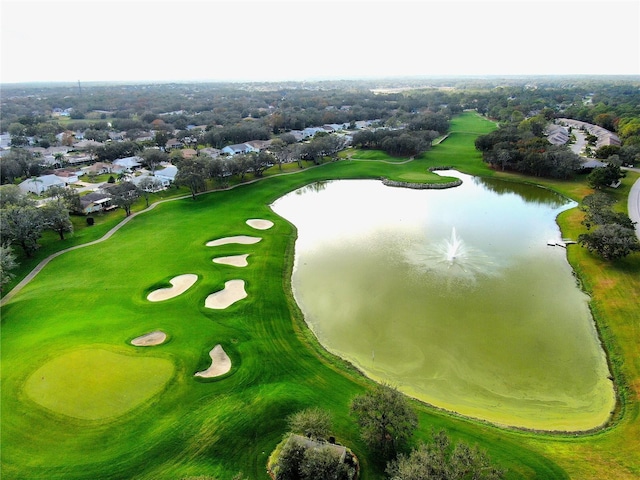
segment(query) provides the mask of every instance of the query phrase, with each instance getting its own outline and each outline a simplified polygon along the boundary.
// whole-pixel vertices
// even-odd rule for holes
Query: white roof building
[[[32,193],[38,195],[40,195],[53,186],[65,187],[67,183],[66,179],[51,174],[38,177],[34,177],[24,181],[18,185],[19,189],[25,193]]]

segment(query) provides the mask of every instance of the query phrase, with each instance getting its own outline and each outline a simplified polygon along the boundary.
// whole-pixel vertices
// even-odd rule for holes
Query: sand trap
[[[213,261],[214,263],[234,266],[239,267],[246,267],[248,264],[247,260],[248,254],[243,254],[241,255],[237,255],[221,257],[214,258]]]
[[[241,244],[253,244],[258,243],[262,239],[259,237],[254,237],[241,235],[239,236],[226,237],[211,241],[206,243],[206,246],[212,247],[217,246],[236,243]]]
[[[134,338],[131,342],[132,345],[137,346],[154,346],[159,345],[165,342],[167,338],[166,332],[158,331],[154,331],[147,334]]]
[[[238,279],[225,282],[225,288],[208,296],[205,301],[205,307],[213,309],[224,309],[236,302],[247,297],[244,280],[236,280]]]
[[[211,366],[206,370],[194,373],[195,376],[206,378],[210,378],[222,375],[230,371],[231,367],[231,361],[230,359],[219,343],[209,353],[212,361]]]
[[[193,285],[197,281],[198,277],[196,274],[185,274],[177,276],[170,280],[172,287],[158,289],[148,294],[147,298],[149,301],[156,302],[166,300],[177,296],[183,293]]]
[[[246,221],[247,224],[252,227],[259,230],[266,230],[272,227],[274,224],[272,221],[260,219],[250,219]]]

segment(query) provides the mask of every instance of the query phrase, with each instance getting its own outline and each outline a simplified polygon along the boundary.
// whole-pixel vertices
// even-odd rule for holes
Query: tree
[[[444,430],[436,434],[432,432],[432,441],[428,443],[422,443],[408,455],[401,454],[394,460],[388,463],[386,470],[390,480],[421,480],[425,479],[442,480],[473,479],[478,480],[497,480],[503,478],[503,471],[491,465],[490,458],[476,446],[470,447],[461,441],[452,449],[451,442]]]
[[[144,197],[146,203],[146,207],[150,206],[149,205],[149,199],[150,193],[154,192],[158,190],[162,187],[162,182],[157,178],[153,176],[144,176],[138,184],[140,190],[140,194]]]
[[[2,232],[3,240],[13,244],[17,244],[21,246],[26,256],[30,258],[38,247],[37,242],[41,235],[44,225],[42,213],[39,209],[31,205],[20,206],[16,205],[10,205],[6,208],[0,210],[0,231]]]
[[[163,162],[167,161],[169,157],[167,153],[158,149],[153,148],[149,148],[144,150],[140,155],[144,163],[149,169],[153,173],[158,166]]]
[[[249,155],[250,167],[256,177],[262,177],[265,170],[271,166],[275,163],[275,159],[273,155],[265,151],[260,151],[262,152],[251,154]]]
[[[640,251],[640,243],[633,228],[629,228],[620,224],[604,224],[599,226],[593,231],[588,233],[580,234],[578,238],[578,243],[585,247],[590,251],[596,253],[606,260],[612,260],[622,258],[635,251]]]
[[[207,163],[204,159],[196,157],[197,158],[185,159],[181,161],[178,167],[178,172],[175,178],[175,184],[186,186],[191,190],[192,197],[195,201],[195,194],[206,189],[206,180],[208,177],[208,167]]]
[[[351,411],[356,417],[361,430],[361,436],[370,448],[382,455],[383,458],[389,459],[405,446],[412,435],[418,424],[417,416],[409,404],[406,396],[396,389],[384,384],[376,386],[372,391],[354,398],[351,404]]]
[[[237,175],[241,181],[244,181],[245,176],[252,166],[253,163],[251,159],[252,154],[241,154],[234,154],[228,161],[228,165],[233,175]]]
[[[166,132],[162,130],[157,130],[154,136],[153,143],[158,147],[163,150],[165,149],[167,141],[169,140],[169,136]]]
[[[301,479],[300,471],[300,467],[302,463],[306,449],[306,447],[299,442],[290,439],[284,446],[278,456],[277,462],[273,469],[276,480],[296,480]]]
[[[351,452],[347,450],[342,459],[340,451],[334,445],[310,441],[297,435],[290,435],[283,441],[284,445],[277,455],[275,462],[268,467],[276,480],[349,480],[355,477],[357,469]]]
[[[41,209],[44,226],[58,233],[60,240],[64,240],[64,232],[73,232],[73,225],[70,219],[68,208],[66,206],[62,201],[55,201],[55,200],[44,205]]]
[[[322,438],[326,439],[329,435],[331,431],[331,419],[328,412],[317,407],[313,407],[295,413],[286,418],[291,432],[297,433],[315,439]]]
[[[51,186],[46,192],[47,196],[53,198],[57,202],[61,203],[71,212],[79,212],[82,210],[79,193],[75,190],[71,188],[56,186]]]
[[[0,291],[2,291],[5,285],[9,283],[14,277],[14,276],[10,271],[16,268],[18,265],[16,261],[16,257],[13,251],[9,245],[2,244],[0,247]]]
[[[117,207],[122,208],[125,212],[126,216],[130,216],[132,205],[140,198],[140,191],[136,185],[129,181],[125,181],[116,185],[109,190],[112,196],[112,201]]]
[[[587,176],[587,180],[590,186],[595,189],[601,189],[609,187],[617,183],[621,178],[625,177],[625,173],[621,170],[620,166],[612,162],[603,167],[596,168]]]
[[[10,205],[22,206],[27,205],[32,205],[33,203],[28,197],[17,185],[8,184],[0,186],[0,208],[4,208]]]
[[[615,204],[615,199],[610,195],[599,190],[583,198],[581,209],[585,212],[585,216],[582,222],[589,230],[592,226],[607,224],[619,224],[626,228],[633,229],[635,225],[628,216],[621,212],[614,212],[611,207]]]
[[[341,462],[336,450],[329,446],[321,448],[307,448],[304,454],[302,462],[300,466],[300,478],[304,480],[348,480],[348,469],[346,465]]]

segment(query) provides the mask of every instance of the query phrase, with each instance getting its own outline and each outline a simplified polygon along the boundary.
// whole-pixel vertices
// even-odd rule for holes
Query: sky
[[[109,0],[56,1],[52,0],[1,0],[0,19],[0,82],[64,82],[243,81],[263,81],[345,79],[412,76],[561,75],[640,75],[640,1],[520,0],[483,1],[479,0],[323,0],[268,1],[264,0]]]

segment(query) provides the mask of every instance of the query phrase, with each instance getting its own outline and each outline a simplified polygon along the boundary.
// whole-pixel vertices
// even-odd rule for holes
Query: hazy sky
[[[363,0],[287,1],[157,0],[1,1],[1,82],[42,81],[73,81],[248,80],[262,81],[431,75],[623,74],[640,75],[640,1],[520,0],[497,1],[461,0],[367,1]]]

